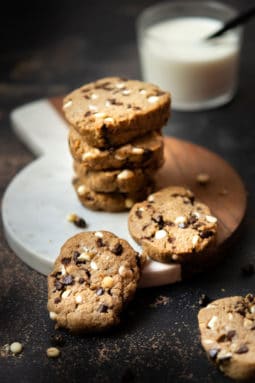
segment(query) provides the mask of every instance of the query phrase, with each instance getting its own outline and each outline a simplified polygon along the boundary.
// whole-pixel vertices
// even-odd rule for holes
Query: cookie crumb
[[[205,185],[209,183],[210,181],[210,176],[206,173],[199,173],[198,175],[197,173],[196,179],[197,183],[199,183],[201,185]]]
[[[54,347],[51,347],[47,349],[46,352],[47,356],[50,358],[55,358],[59,357],[60,353],[60,350],[58,348]]]
[[[17,355],[21,353],[23,349],[23,345],[19,342],[13,342],[10,346],[10,351],[15,355]]]
[[[158,306],[162,306],[162,305],[164,306],[168,304],[170,299],[166,296],[160,295],[160,296],[156,298],[155,302],[149,305],[150,308],[156,308]]]
[[[74,213],[72,213],[68,215],[67,218],[68,221],[74,223],[74,225],[80,228],[86,228],[87,226],[87,224],[85,220]]]
[[[211,301],[211,300],[207,295],[203,293],[203,294],[200,295],[198,302],[200,307],[204,307],[208,305]]]
[[[50,341],[53,346],[63,346],[64,344],[64,340],[62,336],[63,335],[57,334],[51,336],[51,340]]]

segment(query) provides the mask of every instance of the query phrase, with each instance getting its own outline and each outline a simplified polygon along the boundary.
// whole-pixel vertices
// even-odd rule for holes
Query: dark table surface
[[[198,300],[201,293],[206,293],[211,299],[254,292],[255,276],[243,277],[241,267],[249,262],[255,262],[255,131],[254,127],[255,51],[254,39],[255,25],[253,20],[246,28],[241,64],[240,85],[237,96],[229,105],[215,110],[192,113],[174,113],[165,133],[192,141],[207,147],[221,155],[235,167],[242,177],[248,192],[248,209],[243,225],[235,242],[226,252],[226,258],[218,268],[189,282],[139,291],[124,316],[121,327],[107,334],[80,337],[61,332],[64,340],[61,357],[56,360],[46,358],[45,349],[51,345],[51,338],[55,333],[53,323],[49,320],[46,308],[47,297],[46,278],[23,264],[7,246],[1,225],[0,243],[0,382],[28,383],[33,381],[42,382],[155,382],[219,382],[229,381],[207,361],[200,345],[197,322]],[[82,84],[106,75],[120,75],[133,78],[140,78],[135,36],[134,22],[139,12],[153,1],[139,0],[122,1],[110,0],[104,2],[90,1],[45,1],[36,2],[7,2],[5,9],[1,9],[0,103],[0,192],[2,196],[7,185],[19,170],[33,160],[33,156],[14,135],[10,127],[9,112],[19,105],[40,98],[61,95]],[[24,344],[24,351],[19,357],[5,356],[1,348],[4,344],[19,341]],[[253,1],[228,1],[241,9],[253,5]]]

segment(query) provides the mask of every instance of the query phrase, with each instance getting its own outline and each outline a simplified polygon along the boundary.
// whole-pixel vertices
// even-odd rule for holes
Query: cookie
[[[83,184],[90,189],[96,192],[100,192],[109,193],[113,192],[130,193],[137,191],[148,185],[152,183],[155,173],[155,169],[126,169],[103,171],[94,171],[90,170],[82,164],[74,161],[74,169],[76,173],[82,184]]]
[[[69,138],[69,145],[72,156],[78,162],[93,170],[101,170],[112,169],[150,167],[158,168],[163,165],[164,153],[163,151],[164,147],[163,138],[159,132],[153,132],[148,134],[135,140],[130,143],[117,148],[101,149],[89,146],[74,129],[70,129]]]
[[[145,83],[140,81],[123,79],[116,77],[110,77],[101,79],[95,82],[85,85],[66,96],[63,102],[63,109],[66,119],[81,135],[87,142],[91,146],[102,148],[107,148],[124,144],[151,131],[160,129],[165,125],[169,117],[170,111],[170,97],[169,93],[164,92],[154,85]]]
[[[199,326],[201,334],[201,343],[208,356],[219,368],[223,373],[232,378],[240,380],[251,379],[255,380],[255,297],[249,293],[246,297],[237,296],[233,297],[229,297],[217,300],[211,303],[206,307],[200,310],[198,317]]]
[[[56,259],[53,271],[48,277],[48,309],[50,313],[50,318],[56,321],[58,327],[67,328],[74,332],[103,330],[119,323],[119,316],[123,308],[132,298],[136,290],[138,281],[140,277],[140,259],[138,255],[126,241],[106,231],[98,232],[85,232],[78,234],[71,238],[62,246],[59,257]]]
[[[211,215],[210,209],[204,204],[196,200],[193,193],[189,190],[182,187],[173,186],[161,190],[149,196],[146,201],[135,204],[130,211],[128,223],[130,233],[137,242],[142,245],[143,251],[146,255],[157,261],[166,262],[179,262],[177,263],[194,262],[205,257],[206,251],[212,248],[215,243],[217,227],[217,219]]]
[[[75,178],[73,181],[74,188],[81,203],[86,207],[93,210],[99,210],[111,212],[117,212],[124,211],[129,209],[138,201],[143,200],[146,195],[150,194],[155,185],[152,184],[147,186],[142,188],[142,189],[132,193],[103,193],[95,192],[83,184],[81,179]]]

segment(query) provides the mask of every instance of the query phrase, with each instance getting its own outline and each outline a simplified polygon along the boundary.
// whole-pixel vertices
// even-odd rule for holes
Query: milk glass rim
[[[204,9],[208,9],[208,15],[204,15],[204,17],[210,17],[210,10],[214,11],[218,11],[229,15],[229,17],[233,17],[239,12],[236,8],[230,5],[217,1],[210,1],[206,2],[201,0],[192,1],[186,0],[182,0],[180,1],[176,0],[171,2],[167,1],[158,3],[145,8],[138,16],[136,22],[136,29],[138,38],[140,38],[142,33],[146,31],[147,27],[154,25],[158,22],[162,21],[167,20],[171,17],[171,10],[173,10],[177,7],[187,7],[187,9],[191,9],[193,5],[193,7],[203,7]],[[241,38],[243,27],[239,26],[234,29],[236,36],[239,36]],[[165,16],[162,20],[159,20],[154,22],[151,20],[156,14],[157,12],[160,17],[160,15]],[[184,12],[180,17],[192,17]],[[173,18],[177,18],[177,16],[173,14]],[[148,24],[143,24],[147,21]],[[218,39],[216,37],[215,41]]]

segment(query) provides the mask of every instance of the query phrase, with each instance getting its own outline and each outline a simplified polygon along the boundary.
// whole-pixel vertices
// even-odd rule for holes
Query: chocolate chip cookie
[[[129,168],[152,167],[156,169],[163,165],[163,161],[164,152],[163,138],[159,132],[153,132],[136,139],[130,143],[117,148],[99,149],[88,145],[74,129],[70,129],[69,138],[69,145],[72,156],[78,162],[93,170],[103,170],[112,169]]]
[[[140,260],[139,256],[126,241],[109,232],[100,231],[98,232],[84,232],[76,235],[68,240],[61,249],[60,256],[56,259],[53,271],[48,277],[48,309],[52,320],[56,321],[58,327],[64,327],[74,332],[103,330],[119,323],[119,316],[124,307],[134,296],[140,276]]]
[[[81,179],[77,177],[73,179],[73,184],[78,197],[81,203],[86,207],[93,210],[99,210],[111,212],[118,212],[128,210],[138,201],[143,200],[146,195],[150,194],[154,187],[154,184],[149,184],[145,186],[141,189],[130,193],[120,193],[116,192],[112,193],[104,193],[96,192],[89,188],[83,183]]]
[[[155,172],[155,169],[145,168],[147,169],[128,169],[97,171],[93,171],[78,162],[74,162],[74,170],[83,185],[96,192],[112,193],[113,192],[130,193],[135,192],[152,183]]]
[[[133,139],[141,136],[151,131],[159,129],[165,125],[169,117],[170,111],[170,94],[160,90],[157,86],[134,80],[128,80],[117,77],[110,77],[101,79],[95,82],[85,85],[66,96],[63,103],[63,111],[68,122],[77,130],[90,146],[101,148],[109,148],[127,143]]]
[[[215,243],[217,227],[217,221],[216,217],[212,216],[209,207],[202,203],[196,200],[194,194],[189,190],[183,187],[172,186],[161,190],[149,196],[146,201],[135,204],[130,211],[128,223],[130,234],[142,247],[144,254],[157,261],[167,262],[190,263],[204,259]]]
[[[220,299],[211,303],[206,307],[200,310],[198,317],[199,326],[201,334],[201,342],[210,360],[212,360],[224,374],[234,379],[242,380],[249,379],[255,379],[255,297],[249,293],[246,297],[237,296]]]

